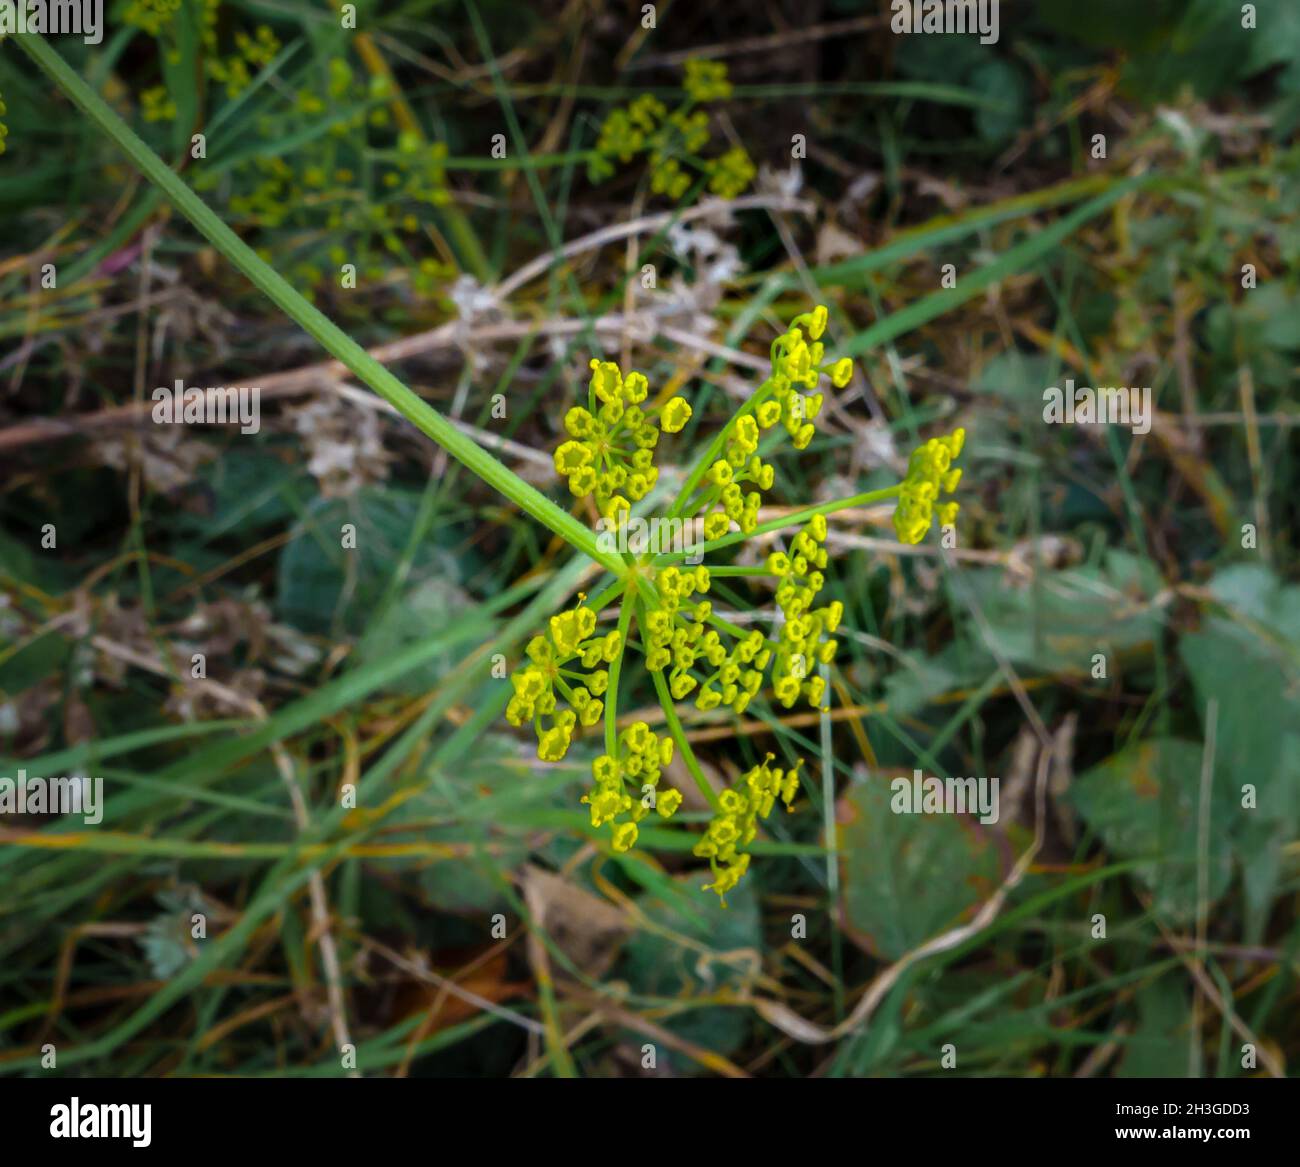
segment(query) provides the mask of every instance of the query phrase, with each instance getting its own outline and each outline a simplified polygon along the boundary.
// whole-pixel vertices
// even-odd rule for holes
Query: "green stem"
[[[702,457],[698,461],[682,487],[669,512],[669,517],[676,517],[681,514],[708,471],[721,454],[728,439],[741,418],[753,412],[765,398],[771,379],[764,382],[713,438]]]
[[[14,38],[80,109],[114,141],[146,177],[158,186],[173,204],[251,282],[330,353],[434,441],[492,487],[573,546],[619,577],[626,571],[622,561],[599,550],[596,535],[463,434],[297,292],[276,271],[263,261],[79,78],[41,36],[30,35]]]
[[[707,781],[686,739],[684,731],[676,712],[673,700],[664,679],[663,670],[651,673],[670,734],[683,761],[701,793],[715,811],[719,808],[719,799]]]
[[[800,525],[817,514],[828,514],[891,499],[900,494],[902,483],[891,487],[869,492],[830,502],[812,505],[757,525],[751,532],[734,532],[706,543],[687,552],[667,552],[655,557],[653,562],[656,567],[677,563],[688,555],[703,555],[766,533]],[[710,574],[718,574],[725,570],[710,568]]]
[[[617,703],[618,688],[623,660],[628,650],[628,636],[634,600],[629,591],[625,592],[620,610],[618,625],[621,647],[618,655],[610,665],[608,672],[609,676],[605,704],[605,751],[611,757],[618,758],[616,731]]]

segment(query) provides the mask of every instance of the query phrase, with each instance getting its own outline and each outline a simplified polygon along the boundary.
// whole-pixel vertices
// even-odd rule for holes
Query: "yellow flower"
[[[612,845],[614,850],[618,852],[628,852],[634,844],[638,835],[638,828],[634,822],[624,822],[614,826],[612,834]]]
[[[747,189],[757,173],[755,166],[744,149],[738,146],[730,149],[708,164],[709,181],[708,185],[711,192],[725,199],[734,199]]]
[[[683,805],[681,791],[659,788],[662,770],[673,760],[673,739],[655,735],[643,721],[616,732],[618,693],[610,678],[628,643],[641,653],[666,705],[692,698],[698,710],[741,715],[766,686],[775,705],[821,708],[829,690],[822,669],[834,660],[844,604],[820,602],[828,558],[826,513],[816,514],[763,559],[782,618],[771,631],[740,629],[713,609],[709,568],[657,562],[658,545],[640,552],[624,585],[619,630],[597,635],[597,612],[583,603],[550,619],[547,632],[527,644],[528,661],[516,671],[506,717],[517,726],[532,721],[544,760],[563,759],[575,734],[605,719],[605,752],[592,762],[593,787],[583,796],[594,827],[610,826],[613,849],[625,853],[638,839],[638,824],[655,811],[667,820]],[[811,443],[824,402],[822,378],[843,389],[852,379],[852,361],[828,359],[822,339],[829,320],[824,304],[797,316],[770,347],[770,374],[708,448],[664,520],[716,542],[733,529],[751,533],[776,472],[764,453],[784,435],[797,450]],[[555,466],[578,497],[594,496],[599,514],[619,524],[629,517],[632,503],[648,498],[660,475],[654,461],[660,433],[680,433],[693,416],[683,395],[653,405],[647,378],[612,361],[593,359],[587,404],[564,413],[565,438],[554,452]],[[790,808],[799,790],[799,769],[774,769],[771,754],[717,799],[717,810],[693,850],[710,864],[713,888],[724,899],[749,869],[748,847],[777,802]],[[936,516],[945,523],[956,516],[956,502],[938,500],[957,486],[963,431],[932,440],[914,454],[897,496],[899,533],[920,538]],[[666,119],[653,106],[641,105],[621,123],[624,134],[661,133]],[[698,133],[697,115],[672,115],[665,122],[685,136]]]
[[[704,888],[715,890],[725,908],[725,894],[734,888],[748,869],[751,855],[743,850],[756,837],[759,821],[769,815],[778,798],[789,808],[799,788],[798,770],[801,762],[788,772],[770,767],[775,755],[768,753],[763,762],[746,773],[736,788],[725,791],[719,796],[717,809],[705,833],[695,845],[692,853],[709,860],[714,880]]]
[[[732,92],[732,87],[727,77],[728,71],[725,63],[698,59],[686,60],[683,88],[692,101],[702,103],[729,97]]]
[[[901,543],[918,544],[929,531],[937,515],[942,526],[954,524],[959,509],[956,501],[938,502],[940,492],[952,493],[960,482],[962,471],[952,465],[964,447],[965,431],[959,428],[949,435],[931,439],[912,453],[906,477],[900,488],[899,501],[893,516],[893,525]]]
[[[656,809],[660,816],[666,819],[671,817],[681,805],[683,796],[679,790],[669,789],[660,794],[656,801]]]
[[[511,674],[513,694],[506,708],[507,721],[516,726],[532,721],[538,740],[538,757],[548,761],[559,761],[566,755],[576,725],[594,726],[603,714],[604,704],[598,698],[608,685],[608,672],[596,667],[600,662],[611,663],[621,652],[621,638],[616,630],[603,637],[596,637],[596,615],[591,609],[581,606],[550,618],[547,636],[534,636],[527,646],[528,663]],[[572,708],[558,709],[557,690]],[[576,663],[594,671],[584,675],[575,673]],[[550,716],[550,726],[543,721]]]
[[[675,396],[666,403],[662,412],[662,428],[664,432],[675,433],[680,432],[689,420],[692,413],[690,405],[681,396]]]
[[[701,171],[711,191],[723,198],[734,198],[749,186],[757,172],[744,149],[734,146],[715,158],[701,158],[710,140],[710,118],[704,110],[691,107],[728,97],[732,92],[725,63],[691,59],[686,63],[683,84],[684,102],[671,112],[652,95],[642,95],[626,106],[610,111],[602,124],[587,170],[589,180],[596,183],[614,175],[617,163],[626,164],[643,154],[651,167],[651,192],[676,200],[686,196],[693,182],[692,171]]]

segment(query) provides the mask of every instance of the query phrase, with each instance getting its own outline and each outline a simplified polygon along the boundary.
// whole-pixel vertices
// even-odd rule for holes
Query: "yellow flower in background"
[[[732,88],[725,63],[692,58],[685,63],[685,76],[683,82],[683,88],[692,101],[702,103],[724,99],[731,96]]]
[[[651,94],[640,95],[627,105],[611,110],[603,121],[587,168],[589,180],[594,183],[613,177],[619,164],[625,166],[641,155],[649,162],[651,192],[677,201],[686,196],[696,182],[702,180],[712,194],[730,201],[750,187],[757,170],[745,149],[734,145],[713,158],[705,157],[711,138],[709,113],[696,107],[729,97],[733,91],[725,63],[690,59],[684,66],[683,103],[671,110]]]
[[[708,164],[705,171],[709,174],[708,190],[724,199],[735,199],[747,189],[756,175],[757,171],[747,152],[741,147],[735,146]]]

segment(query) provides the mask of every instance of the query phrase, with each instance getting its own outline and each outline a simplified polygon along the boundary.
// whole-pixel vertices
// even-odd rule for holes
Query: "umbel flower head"
[[[643,154],[650,165],[652,193],[678,200],[684,197],[697,179],[702,179],[710,192],[724,199],[734,199],[749,187],[757,171],[746,150],[736,145],[713,157],[704,156],[711,140],[709,113],[697,107],[731,97],[732,90],[725,63],[690,59],[685,65],[682,103],[672,110],[650,93],[610,112],[602,124],[594,153],[588,164],[588,178],[595,183],[613,176],[617,163],[625,166]]]
[[[893,524],[900,541],[907,544],[918,544],[930,529],[936,516],[943,527],[955,523],[959,505],[955,500],[939,502],[940,492],[951,493],[955,491],[962,475],[962,469],[952,466],[964,446],[965,430],[959,428],[949,435],[929,440],[912,454],[905,480],[899,487],[899,502],[893,517]]]
[[[764,493],[775,487],[773,453],[784,443],[801,452],[814,441],[826,379],[835,389],[847,386],[854,372],[850,360],[828,360],[822,343],[828,311],[822,306],[796,317],[771,346],[769,376],[712,437],[700,438],[701,452],[674,499],[654,522],[703,532],[705,553],[716,554],[752,534],[787,530],[757,568],[730,568],[730,574],[767,576],[781,617],[767,626],[739,627],[715,610],[710,595],[715,575],[706,564],[686,565],[687,549],[624,551],[614,581],[594,598],[551,618],[546,632],[527,643],[527,660],[513,675],[507,717],[514,725],[533,724],[540,759],[559,762],[583,733],[603,734],[604,748],[592,761],[592,786],[583,798],[594,828],[609,827],[611,850],[624,854],[638,841],[639,825],[652,813],[669,820],[683,803],[680,790],[660,787],[662,771],[677,754],[714,812],[693,853],[709,860],[713,880],[707,885],[724,898],[749,868],[749,846],[777,801],[791,808],[799,787],[800,761],[787,769],[773,768],[774,755],[746,771],[733,788],[717,794],[705,779],[681,725],[677,704],[689,701],[700,714],[740,716],[757,700],[789,711],[801,702],[820,710],[827,698],[826,671],[834,661],[844,604],[822,601],[829,561],[827,512],[891,497],[899,500],[894,522],[903,542],[919,542],[937,517],[944,523],[954,521],[956,502],[936,502],[941,491],[951,493],[962,473],[952,465],[963,445],[964,431],[928,441],[912,457],[906,478],[897,486],[806,510],[796,519],[759,524]],[[655,404],[645,375],[593,358],[586,404],[569,409],[554,464],[576,498],[591,499],[603,520],[616,528],[657,500],[661,435],[679,435],[693,419],[692,406],[683,395]],[[619,689],[639,682],[627,669],[629,655],[638,655],[662,705],[669,735],[657,736],[647,721],[619,724]],[[607,610],[618,624],[600,631]],[[712,75],[696,74],[707,90]]]
[[[654,454],[661,432],[679,433],[691,416],[690,405],[681,397],[674,397],[660,407],[641,408],[648,395],[648,381],[642,373],[631,372],[625,377],[616,363],[592,359],[588,407],[572,407],[565,416],[564,426],[571,439],[560,445],[553,458],[557,472],[568,480],[571,493],[580,498],[593,494],[600,514],[613,526],[620,526],[629,514],[631,503],[641,501],[657,483],[659,470],[654,466]]]
[[[788,771],[770,767],[775,755],[768,753],[763,763],[747,771],[736,788],[724,791],[718,801],[718,806],[706,832],[692,849],[695,855],[709,859],[714,881],[703,886],[714,889],[725,905],[725,894],[735,887],[749,866],[750,854],[741,850],[752,842],[757,833],[759,820],[768,816],[779,799],[789,811],[799,788],[798,772],[801,761]]]
[[[661,767],[671,763],[674,748],[672,739],[656,737],[646,722],[638,721],[622,731],[617,738],[617,748],[614,752],[600,755],[592,764],[594,786],[581,800],[589,806],[592,825],[597,828],[607,823],[612,827],[612,847],[617,852],[629,851],[638,837],[637,824],[654,810],[664,819],[671,818],[683,801],[681,792],[673,788],[657,791],[661,776]],[[640,791],[640,798],[629,795],[629,784]]]
[[[609,671],[598,666],[617,660],[622,651],[621,635],[617,629],[596,637],[596,616],[592,609],[580,606],[550,618],[548,634],[530,639],[526,651],[531,663],[515,672],[511,678],[514,693],[506,709],[507,719],[516,726],[531,720],[537,733],[539,759],[559,762],[567,753],[576,724],[591,726],[599,723],[604,706],[600,698],[608,686]],[[569,708],[560,707],[557,691]]]

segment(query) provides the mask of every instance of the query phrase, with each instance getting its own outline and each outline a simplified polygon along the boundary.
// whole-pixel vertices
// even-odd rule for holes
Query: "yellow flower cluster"
[[[214,54],[206,59],[207,74],[216,82],[224,85],[228,97],[235,98],[251,85],[254,72],[270,64],[282,47],[279,40],[268,26],[262,25],[257,28],[253,37],[241,31],[235,34],[236,51],[224,59]]]
[[[692,416],[690,407],[683,397],[673,397],[661,407],[642,408],[650,390],[645,375],[634,371],[624,376],[617,363],[592,359],[588,408],[574,407],[565,415],[565,429],[572,439],[558,446],[553,460],[558,473],[567,479],[572,493],[579,498],[594,494],[599,514],[617,528],[629,515],[631,503],[643,499],[656,484],[659,473],[652,460],[661,432],[678,433]]]
[[[701,566],[685,571],[670,566],[659,572],[653,582],[659,596],[659,603],[647,612],[644,631],[647,669],[652,672],[659,672],[671,663],[674,667],[669,684],[675,697],[682,699],[693,685],[693,681],[680,693],[678,677],[693,665],[706,620],[711,613],[711,605],[706,599],[689,605],[690,597],[697,592],[702,595],[708,591],[711,581],[707,568]],[[690,612],[692,620],[688,622],[682,613],[684,609]]]
[[[682,794],[676,789],[656,790],[661,778],[660,768],[669,764],[673,755],[672,738],[658,738],[645,722],[635,722],[619,734],[617,756],[603,754],[593,760],[594,787],[581,801],[589,806],[593,827],[611,824],[613,850],[626,853],[635,843],[638,835],[638,825],[654,808],[662,818],[670,818],[682,804]],[[628,782],[639,792],[640,797],[634,797],[628,793]]]
[[[965,430],[959,427],[950,435],[931,439],[914,451],[910,459],[906,477],[900,488],[899,501],[893,516],[893,525],[900,541],[906,544],[918,544],[930,529],[936,516],[941,526],[954,524],[960,505],[954,500],[939,503],[940,492],[952,493],[962,477],[962,470],[952,466],[964,446]]]
[[[696,856],[709,859],[714,881],[704,887],[714,889],[725,905],[725,894],[735,887],[748,868],[751,855],[741,850],[752,842],[757,833],[758,820],[768,816],[779,798],[789,810],[799,788],[799,761],[789,772],[769,766],[775,756],[769,753],[762,764],[747,772],[736,789],[727,790],[720,795],[718,808],[706,832],[692,850]]]
[[[647,94],[637,98],[626,107],[611,111],[602,126],[596,149],[598,154],[589,167],[589,176],[594,181],[611,176],[614,171],[610,158],[626,163],[647,148],[647,143],[657,126],[667,116],[667,109],[657,98]]]
[[[716,539],[726,534],[733,520],[745,534],[755,529],[761,497],[758,491],[771,489],[775,470],[758,455],[761,432],[782,424],[796,449],[805,450],[815,434],[814,420],[822,408],[823,394],[817,391],[822,374],[828,374],[836,388],[847,386],[852,374],[852,362],[847,357],[826,368],[824,346],[820,340],[827,323],[827,309],[819,304],[814,311],[794,318],[788,331],[775,339],[770,350],[771,374],[755,397],[752,412],[741,412],[728,436],[724,458],[715,462],[708,472],[704,505],[719,508],[705,517],[705,539]],[[742,483],[754,483],[759,489],[743,493]]]
[[[236,97],[251,84],[253,73],[271,63],[282,47],[270,26],[260,25],[252,36],[242,31],[235,33],[235,50],[226,58],[219,55],[216,28],[220,0],[202,0],[201,21],[201,37],[204,48],[203,66],[209,78],[225,86],[228,97]],[[173,64],[179,64],[181,57],[179,42],[181,32],[175,28],[175,17],[182,7],[181,0],[131,0],[122,14],[124,22],[165,44],[166,57]],[[175,107],[161,96],[159,87],[141,94],[145,119],[155,121],[175,117]]]
[[[828,560],[826,515],[815,514],[760,568],[740,568],[735,574],[772,576],[782,620],[773,640],[757,629],[747,631],[713,613],[710,572],[704,565],[656,564],[654,551],[638,556],[624,580],[620,633],[597,637],[595,612],[581,607],[551,620],[550,638],[536,637],[527,650],[530,661],[515,674],[508,716],[514,725],[533,718],[542,759],[563,758],[576,726],[606,718],[607,751],[593,762],[594,787],[584,797],[594,826],[610,825],[615,851],[633,847],[639,823],[654,809],[666,818],[679,809],[680,792],[654,790],[674,747],[639,722],[614,738],[618,697],[600,664],[619,660],[626,640],[642,653],[676,734],[672,703],[690,699],[702,712],[725,707],[739,716],[762,690],[769,668],[774,701],[788,709],[802,699],[819,708],[827,695],[817,667],[833,661],[844,608],[839,601],[819,605]],[[701,524],[707,540],[718,540],[735,524],[746,534],[756,529],[762,494],[774,484],[774,468],[760,453],[764,432],[784,430],[797,450],[808,448],[823,401],[822,378],[843,389],[853,376],[851,360],[827,361],[822,340],[829,319],[826,307],[796,316],[770,347],[770,376],[714,440],[663,523]],[[587,406],[570,409],[564,423],[568,436],[555,453],[555,466],[578,498],[594,495],[602,517],[620,522],[656,484],[654,453],[661,432],[679,432],[692,417],[688,401],[676,396],[658,409],[646,406],[651,390],[643,374],[623,371],[613,362],[592,360]],[[722,897],[737,885],[750,863],[746,848],[777,801],[791,805],[799,788],[799,764],[786,772],[772,767],[770,755],[720,798],[717,811],[694,851],[711,864],[714,890]],[[963,435],[960,430],[919,450],[898,493],[913,515],[940,490],[957,484],[950,464],[959,452]],[[702,788],[705,781],[684,738],[675,737],[688,768]],[[578,657],[587,674],[562,667]],[[637,116],[642,121],[655,109],[647,104]]]
[[[736,198],[748,188],[757,173],[755,166],[746,151],[737,145],[710,162],[708,188],[713,193],[724,199],[730,200]]]
[[[132,0],[123,13],[122,19],[127,25],[139,28],[151,36],[157,37],[162,33],[163,29],[170,25],[181,6],[181,0]]]
[[[150,122],[174,120],[177,116],[177,107],[165,85],[159,85],[142,91],[140,95],[141,111],[145,120]]]
[[[398,137],[398,153],[402,160],[400,169],[385,175],[385,184],[389,186],[401,186],[403,193],[416,200],[435,206],[444,206],[450,203],[451,196],[446,173],[446,161],[449,152],[446,142],[425,143],[418,133],[405,131]]]
[[[702,111],[689,112],[683,109],[670,114],[662,129],[651,138],[653,148],[650,154],[652,173],[651,189],[653,193],[662,194],[675,200],[684,197],[690,187],[692,177],[681,165],[677,155],[693,155],[704,149],[709,140],[708,116]]]
[[[771,662],[774,697],[790,709],[802,695],[814,708],[820,705],[826,692],[823,678],[812,674],[817,663],[831,663],[838,645],[830,636],[843,620],[843,605],[838,601],[816,609],[813,605],[824,584],[826,519],[817,515],[794,537],[789,553],[775,552],[768,558],[767,568],[778,580],[776,597],[784,618],[775,650],[757,629],[735,640],[729,649],[718,631],[708,626],[712,613],[710,601],[691,597],[707,593],[710,581],[707,569],[701,566],[689,571],[666,567],[654,579],[660,602],[645,614],[646,668],[653,672],[672,666],[668,686],[673,699],[682,700],[698,689],[694,703],[702,712],[724,706],[741,715],[762,688],[764,672]],[[707,675],[692,675],[707,664]]]
[[[700,157],[711,139],[708,113],[690,106],[727,97],[732,92],[725,65],[719,62],[687,61],[683,86],[686,101],[672,112],[653,95],[641,95],[625,107],[613,109],[602,124],[594,152],[588,163],[588,179],[596,183],[614,175],[616,161],[625,165],[645,153],[651,166],[651,191],[678,201],[689,191],[692,181],[691,166],[703,175],[711,192],[729,200],[741,194],[752,182],[757,171],[745,150],[736,145],[711,160]]]
[[[532,720],[538,741],[538,757],[545,761],[559,761],[567,754],[577,722],[588,728],[598,723],[605,707],[600,699],[608,685],[608,671],[596,666],[613,662],[622,653],[622,638],[617,629],[596,637],[596,613],[588,608],[581,606],[550,618],[547,636],[534,636],[525,649],[531,663],[518,669],[511,678],[514,693],[506,709],[507,720],[517,726]],[[558,709],[557,689],[570,708]],[[588,673],[565,666],[577,660]],[[549,726],[542,720],[551,717]]]
[[[767,567],[780,580],[775,597],[784,617],[773,668],[773,686],[776,697],[786,709],[792,708],[802,694],[813,707],[820,706],[824,695],[823,677],[809,675],[817,663],[830,664],[839,643],[826,635],[838,629],[843,613],[843,605],[839,600],[820,608],[812,607],[824,583],[823,570],[827,563],[827,552],[823,546],[827,533],[826,516],[818,514],[792,540],[789,553],[775,552],[768,558]]]
[[[276,252],[264,255],[312,300],[336,279],[342,263],[354,263],[359,277],[369,283],[390,277],[395,262],[411,269],[411,284],[420,296],[450,307],[442,292],[456,274],[449,265],[417,257],[426,242],[418,214],[419,204],[442,206],[452,201],[447,174],[447,143],[427,141],[417,129],[373,135],[368,127],[389,127],[392,121],[387,104],[396,95],[393,83],[385,76],[368,76],[340,56],[334,56],[324,72],[296,91],[283,112],[257,118],[257,133],[266,141],[298,138],[305,123],[329,122],[328,137],[313,133],[291,153],[258,153],[239,169],[228,206],[232,215],[249,227],[274,228],[290,225],[305,231],[282,236]],[[329,265],[296,259],[305,235],[330,234]],[[213,190],[218,184],[218,172],[199,169],[194,182],[199,189]]]
[[[660,603],[646,612],[646,668],[653,673],[672,665],[668,685],[673,699],[682,700],[698,688],[695,705],[705,712],[724,704],[740,714],[762,687],[763,672],[772,656],[761,633],[754,631],[727,650],[718,632],[706,626],[713,612],[709,600],[688,603],[693,593],[706,594],[710,585],[708,569],[700,565],[687,572],[670,566],[659,572],[654,582]],[[703,660],[711,670],[702,682],[690,673]]]
[[[729,98],[732,93],[732,86],[729,80],[727,67],[724,63],[698,59],[685,61],[683,88],[693,102],[702,103]]]

